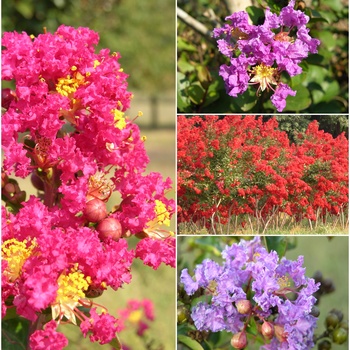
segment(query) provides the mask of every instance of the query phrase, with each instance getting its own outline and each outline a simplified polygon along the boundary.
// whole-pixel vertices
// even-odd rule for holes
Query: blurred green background
[[[133,119],[140,109],[144,115],[135,122],[140,125],[142,134],[147,136],[146,147],[150,161],[147,171],[158,171],[165,177],[169,177],[175,182],[175,39],[175,0],[154,0],[150,1],[134,0],[35,0],[2,1],[2,31],[14,31],[37,35],[43,32],[43,26],[50,32],[54,32],[61,23],[76,27],[87,26],[100,34],[98,49],[105,48],[122,53],[120,63],[128,75],[129,89],[134,95],[130,110],[125,113]],[[175,294],[176,286],[175,269],[163,265],[156,271],[143,265],[141,261],[136,261],[133,266],[132,282],[116,292],[108,291],[94,301],[106,307],[111,314],[117,315],[116,311],[126,307],[128,299],[151,299],[155,305],[155,319],[147,332],[148,340],[154,340],[153,349],[175,349]],[[83,338],[76,326],[64,325],[59,328],[70,338],[70,345],[65,349],[110,349],[109,345],[101,346]],[[126,331],[120,334],[121,341],[132,349],[147,349],[136,335],[134,331]],[[28,179],[19,181],[20,187],[27,191],[27,195],[36,194]],[[176,195],[172,190],[168,196],[173,199]],[[170,228],[174,230],[174,221]],[[135,241],[129,244],[134,246]]]
[[[121,56],[120,62],[124,70],[129,76],[129,89],[135,96],[132,102],[130,111],[128,115],[132,117],[136,116],[138,110],[144,111],[144,116],[140,119],[140,124],[147,126],[157,127],[161,126],[174,127],[175,117],[175,28],[175,0],[154,0],[150,1],[132,0],[17,0],[13,1],[2,1],[2,32],[9,31],[25,32],[36,35],[43,33],[43,28],[52,33],[62,24],[75,27],[87,27],[99,33],[100,37],[98,49],[108,48],[113,52],[120,52]]]
[[[349,238],[346,236],[328,237],[312,236],[301,236],[295,237],[286,236],[285,239],[292,245],[296,245],[294,249],[287,250],[286,257],[291,260],[296,260],[300,254],[304,256],[304,266],[306,269],[306,276],[312,277],[316,271],[321,271],[324,279],[328,278],[332,280],[335,287],[335,292],[320,297],[320,303],[317,305],[320,310],[320,314],[318,322],[318,328],[315,333],[320,334],[325,330],[324,325],[325,318],[330,310],[334,308],[341,310],[344,314],[344,320],[348,322],[349,308]],[[241,237],[216,236],[199,236],[195,237],[191,236],[186,237],[178,236],[178,278],[183,268],[188,268],[191,275],[195,266],[208,258],[221,262],[221,252],[226,245],[230,245],[239,241]],[[348,341],[341,345],[332,344],[332,350],[344,350],[348,348]],[[187,349],[182,344],[179,349]],[[251,346],[248,350],[255,349],[257,347]],[[251,239],[254,237],[242,237],[246,239]]]

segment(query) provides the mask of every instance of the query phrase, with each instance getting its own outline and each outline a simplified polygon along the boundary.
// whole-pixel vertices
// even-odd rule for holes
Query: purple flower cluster
[[[239,244],[228,246],[223,250],[222,255],[224,262],[220,264],[209,259],[205,259],[201,264],[197,265],[194,271],[194,279],[189,274],[187,269],[182,270],[180,279],[188,295],[193,295],[198,289],[202,288],[209,293],[208,303],[202,301],[193,307],[191,316],[198,330],[209,330],[215,332],[224,330],[234,333],[245,331],[248,323],[257,320],[257,328],[261,330],[263,336],[271,341],[261,349],[267,350],[282,349],[311,349],[313,345],[313,335],[317,318],[310,314],[316,300],[313,294],[318,290],[319,286],[314,280],[305,276],[305,268],[303,268],[303,257],[299,256],[298,261],[291,261],[284,257],[280,259],[275,251],[268,252],[261,244],[259,236],[250,241],[241,240]],[[268,334],[263,334],[267,324],[270,328]],[[242,305],[251,305],[242,309]]]
[[[258,92],[270,89],[274,91],[271,100],[275,107],[280,112],[285,108],[287,95],[295,96],[296,92],[287,85],[281,82],[281,72],[286,71],[291,77],[302,73],[302,69],[298,64],[311,53],[316,53],[320,41],[310,37],[309,30],[306,26],[310,18],[298,10],[294,10],[295,1],[291,0],[288,5],[282,9],[279,16],[271,12],[269,8],[266,9],[264,25],[250,25],[247,13],[243,11],[237,12],[225,18],[232,24],[226,24],[221,28],[214,29],[213,35],[217,40],[219,51],[230,58],[230,65],[222,65],[219,73],[225,81],[227,93],[234,97],[245,92],[250,84],[258,84]]]

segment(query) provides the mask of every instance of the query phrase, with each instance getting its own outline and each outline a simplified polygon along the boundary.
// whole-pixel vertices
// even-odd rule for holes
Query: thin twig
[[[191,16],[183,10],[181,8],[177,7],[177,16],[186,24],[202,35],[211,43],[216,46],[216,42],[211,35],[212,32],[203,24]]]

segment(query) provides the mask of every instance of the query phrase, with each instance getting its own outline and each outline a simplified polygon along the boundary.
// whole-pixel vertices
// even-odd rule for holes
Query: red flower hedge
[[[284,213],[298,221],[304,218],[315,220],[319,218],[326,219],[326,214],[337,215],[348,205],[348,141],[343,133],[336,138],[318,129],[317,121],[311,122],[305,133],[298,134],[297,143],[290,143],[286,133],[279,130],[277,121],[273,117],[264,123],[262,117],[246,116],[227,116],[223,118],[218,116],[192,117],[179,116],[177,128],[178,132],[178,222],[201,222],[207,225],[214,220],[224,223],[233,216],[248,214],[260,220],[265,224],[273,216]]]

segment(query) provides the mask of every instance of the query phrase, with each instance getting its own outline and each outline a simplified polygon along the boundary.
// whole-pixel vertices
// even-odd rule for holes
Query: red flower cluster
[[[312,221],[321,218],[325,219],[327,214],[337,215],[348,206],[348,141],[343,133],[336,138],[318,129],[317,121],[311,122],[305,133],[300,133],[295,144],[290,143],[286,133],[279,130],[277,121],[273,118],[264,123],[262,118],[233,116],[220,117],[212,116],[203,118],[179,116],[177,128],[178,134],[178,222],[200,222],[208,226],[215,221],[224,223],[234,216],[241,218],[241,226],[245,225],[244,217],[254,217],[265,227],[274,218],[284,213],[284,217],[293,217],[297,222],[306,217]]]
[[[3,91],[2,144],[4,155],[2,178],[2,193],[5,204],[2,208],[2,314],[6,314],[8,308],[16,308],[16,314],[42,325],[30,337],[32,349],[49,348],[50,338],[59,350],[66,341],[54,331],[62,320],[77,324],[77,318],[84,336],[89,332],[91,340],[104,344],[112,341],[118,328],[116,319],[103,308],[99,315],[96,311],[96,304],[87,298],[99,296],[109,286],[115,290],[131,280],[131,265],[134,258],[138,258],[156,270],[162,262],[175,268],[175,239],[170,231],[159,230],[162,224],[168,225],[176,207],[174,201],[166,198],[166,193],[172,186],[169,178],[164,181],[160,173],[145,174],[148,158],[138,126],[124,114],[129,106],[132,95],[127,89],[126,75],[118,62],[120,55],[104,49],[95,54],[95,46],[99,40],[98,34],[87,28],[61,26],[54,34],[46,33],[36,37],[14,32],[4,34],[2,44],[4,48],[2,55],[2,79],[12,82],[13,90],[8,88]],[[26,193],[20,190],[16,180],[9,177],[13,173],[22,179],[30,175],[33,184],[38,190],[38,196],[25,201]],[[115,191],[121,200],[111,210],[107,210],[107,202]],[[132,236],[140,238],[135,249],[129,249],[126,239]],[[43,326],[47,322],[45,309],[51,309],[52,321]],[[79,306],[87,308],[90,312],[81,312]]]

